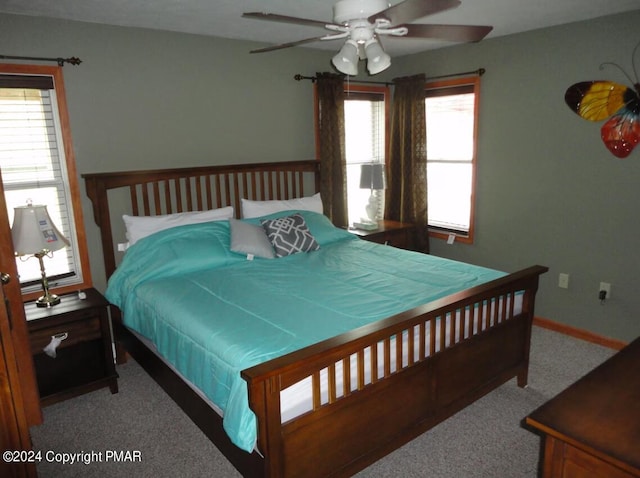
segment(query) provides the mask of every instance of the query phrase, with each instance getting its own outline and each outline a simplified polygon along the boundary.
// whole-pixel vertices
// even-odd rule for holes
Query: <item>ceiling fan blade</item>
[[[292,47],[308,43],[324,40],[330,40],[332,39],[325,36],[310,38],[305,39],[271,46],[250,51],[250,53],[261,53]]]
[[[408,23],[419,18],[453,8],[457,7],[461,4],[461,0],[404,0],[404,1],[390,7],[369,17],[367,20],[374,24],[376,19],[385,19],[389,20],[392,26]]]
[[[440,39],[458,42],[477,42],[483,39],[494,27],[490,26],[456,25],[437,25],[415,24],[401,25],[407,28],[409,32],[403,37],[416,38],[427,38]]]
[[[315,26],[323,28],[326,26],[324,25],[332,24],[332,22],[324,22],[316,20],[294,17],[283,15],[267,13],[257,12],[250,12],[241,14],[243,18],[250,18],[254,19],[271,21],[283,23],[289,23],[303,25]]]

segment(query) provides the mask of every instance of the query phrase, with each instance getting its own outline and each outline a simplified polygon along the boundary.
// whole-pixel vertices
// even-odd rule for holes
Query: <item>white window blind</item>
[[[51,288],[81,282],[82,276],[77,245],[72,202],[68,186],[66,164],[54,84],[51,77],[22,75],[0,75],[0,167],[10,221],[13,221],[14,207],[25,205],[29,202],[46,205],[53,221],[72,245],[56,252],[43,260]],[[38,260],[24,258],[16,259],[23,292],[40,289],[40,271]]]

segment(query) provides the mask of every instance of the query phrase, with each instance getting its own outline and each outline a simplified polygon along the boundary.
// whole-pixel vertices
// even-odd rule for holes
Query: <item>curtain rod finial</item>
[[[297,74],[293,76],[296,81],[307,80],[311,80],[313,84],[314,81],[315,83],[316,78],[314,77],[305,76],[300,74]]]

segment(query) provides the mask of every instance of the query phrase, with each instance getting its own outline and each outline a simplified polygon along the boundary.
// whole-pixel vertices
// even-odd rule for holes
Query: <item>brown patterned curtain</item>
[[[394,79],[394,94],[392,108],[390,146],[387,171],[388,175],[385,202],[385,219],[414,223],[416,227],[415,245],[417,250],[428,253],[429,249],[428,229],[426,139],[425,106],[425,86],[426,78],[424,74]]]
[[[320,191],[324,208],[324,214],[328,216],[337,227],[346,227],[348,223],[346,181],[346,165],[344,119],[344,86],[343,76],[331,73],[316,73],[317,82],[316,87],[318,106],[319,156],[320,163]]]

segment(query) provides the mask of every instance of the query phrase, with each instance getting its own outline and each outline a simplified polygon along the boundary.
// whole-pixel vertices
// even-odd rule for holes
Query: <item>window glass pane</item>
[[[379,94],[380,100],[367,99],[345,100],[345,145],[347,168],[347,191],[349,222],[360,222],[367,219],[366,208],[371,193],[370,189],[360,189],[360,167],[362,163],[379,162],[384,162],[385,137],[384,96]],[[379,211],[382,212],[384,208],[383,199],[384,194],[376,193],[379,198]]]
[[[67,183],[62,144],[54,91],[16,88],[0,88],[0,165],[9,217],[13,221],[14,207],[26,205],[30,201],[33,205],[42,204],[46,205],[52,220],[61,231],[71,242],[72,246],[55,252],[44,260],[47,276],[67,275],[61,283],[55,280],[49,283],[51,287],[76,282],[81,278],[77,266],[78,262],[72,211]],[[38,260],[25,257],[16,260],[21,283],[40,279],[41,275]],[[24,292],[39,289],[38,284],[24,289]]]
[[[51,100],[49,91],[45,91],[21,89],[0,89],[0,117],[2,134],[0,138],[0,166],[2,170],[4,183],[9,185],[14,183],[33,179],[33,174],[37,173],[39,180],[53,180],[56,174],[59,178],[59,161]]]
[[[428,159],[451,160],[471,160],[474,149],[474,94],[460,94],[430,98],[426,98],[427,138],[427,151]]]
[[[361,169],[360,164],[347,164],[347,180],[348,202],[349,223],[366,221],[368,218],[366,211],[366,207],[371,193],[370,189],[360,189],[360,179]]]
[[[384,155],[384,117],[382,107],[385,103],[378,101],[345,100],[345,146],[347,163],[361,163],[382,160]]]
[[[426,119],[429,226],[464,235],[471,234],[474,166],[475,168],[475,131],[476,111],[475,84],[450,83],[445,81],[427,88],[425,96]]]
[[[470,218],[472,175],[472,164],[466,163],[428,162],[427,170],[429,186],[428,191],[429,225],[461,231],[468,231]]]

